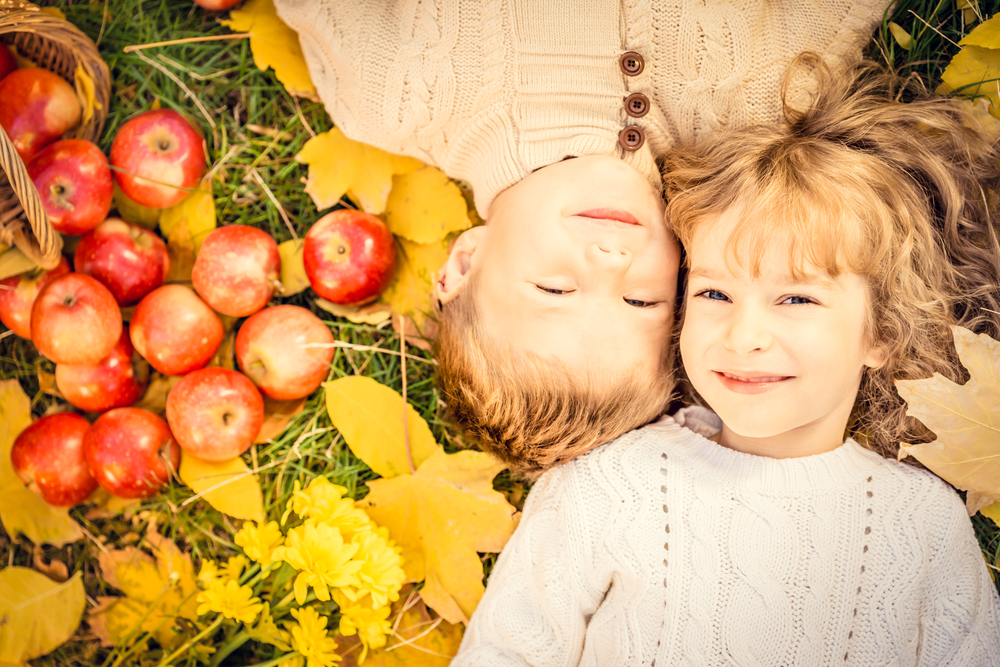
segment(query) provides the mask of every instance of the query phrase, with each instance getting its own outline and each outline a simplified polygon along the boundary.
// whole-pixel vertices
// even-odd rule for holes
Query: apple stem
[[[408,464],[412,475],[417,471],[414,463],[408,429],[407,406],[408,408],[407,395],[407,382],[405,340],[405,317],[400,315],[400,349],[402,384],[403,412],[403,422],[404,440]]]

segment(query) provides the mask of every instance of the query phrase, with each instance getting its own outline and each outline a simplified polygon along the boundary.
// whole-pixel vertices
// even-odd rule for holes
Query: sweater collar
[[[669,445],[665,451],[668,459],[678,456],[687,461],[702,475],[720,483],[773,496],[793,496],[811,494],[842,492],[852,487],[863,485],[881,465],[894,465],[877,454],[865,449],[852,439],[846,439],[843,445],[831,451],[806,457],[779,459],[764,457],[732,450],[707,439],[721,428],[721,420],[708,409],[690,406],[669,417],[665,417],[653,426],[669,437]]]

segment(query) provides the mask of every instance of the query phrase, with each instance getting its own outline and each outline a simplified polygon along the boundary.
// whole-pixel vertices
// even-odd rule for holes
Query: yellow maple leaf
[[[190,556],[181,552],[175,544],[154,531],[149,531],[145,541],[151,548],[153,556],[134,547],[104,552],[99,557],[102,578],[110,585],[125,593],[125,597],[102,597],[100,608],[91,613],[88,622],[96,633],[105,635],[113,644],[118,644],[137,629],[152,633],[161,646],[168,647],[182,639],[178,617],[193,621],[197,620],[196,579]]]
[[[0,571],[0,664],[20,664],[49,653],[72,637],[80,624],[86,603],[82,574],[78,572],[69,580],[60,584],[33,570],[22,567],[8,567]]]
[[[283,287],[282,296],[287,297],[298,294],[311,286],[305,272],[303,254],[304,241],[300,239],[291,239],[278,245],[281,262],[280,275],[280,281]]]
[[[171,238],[177,227],[182,226],[186,227],[196,255],[207,236],[217,227],[217,221],[215,203],[212,195],[210,183],[202,183],[201,187],[190,194],[177,204],[161,211],[159,221],[160,231],[165,238]]]
[[[391,190],[385,208],[385,222],[393,234],[421,244],[439,241],[452,232],[468,229],[471,225],[467,210],[466,201],[457,185],[442,172],[434,167],[427,166],[412,172],[394,176]]]
[[[938,94],[954,93],[967,97],[984,97],[989,99],[991,104],[991,114],[1000,119],[1000,88],[997,83],[1000,79],[1000,13],[977,27],[958,43],[963,47],[953,58],[941,76],[942,83],[937,90]]]
[[[377,215],[383,212],[392,187],[394,174],[406,174],[422,167],[422,163],[414,159],[391,154],[371,146],[347,138],[341,130],[336,128],[310,139],[296,157],[297,161],[310,165],[305,190],[311,197],[319,210],[327,209],[337,204],[345,194],[353,200],[366,212]]]
[[[31,423],[30,402],[16,379],[0,381],[0,521],[6,534],[12,537],[22,534],[36,544],[44,543],[61,546],[82,538],[83,534],[79,525],[69,516],[67,508],[56,508],[45,503],[41,498],[24,486],[10,464],[10,454],[15,438]]]
[[[256,475],[248,473],[249,469],[241,458],[237,457],[227,461],[205,461],[186,452],[182,455],[179,473],[180,478],[196,493],[202,494],[201,498],[224,514],[241,519],[253,520],[260,524],[266,523],[262,495]]]
[[[506,466],[483,452],[465,451],[449,454],[439,449],[412,473],[368,482],[370,493],[359,504],[377,524],[387,528],[391,536],[401,548],[407,581],[425,581],[421,594],[426,604],[451,623],[467,623],[484,593],[482,564],[477,552],[498,552],[506,544],[515,526],[512,516],[515,510],[501,493],[493,489],[492,480]]]
[[[447,239],[425,244],[419,244],[403,239],[397,239],[397,269],[393,280],[382,294],[380,300],[390,306],[394,312],[411,317],[418,328],[422,328],[428,316],[432,311],[431,301],[438,272],[444,265],[448,257],[448,243]]]
[[[114,180],[113,187],[113,199],[115,208],[119,216],[124,220],[153,230],[159,223],[160,217],[163,210],[144,206],[129,198]]]
[[[364,667],[447,667],[457,652],[463,636],[463,627],[434,617],[415,591],[408,591],[406,586],[400,593],[400,599],[391,606],[390,618],[394,626],[394,637],[390,637],[388,646],[370,651],[364,663]],[[344,647],[343,660],[338,667],[358,667],[358,651],[349,652],[351,645],[358,643],[356,636],[346,637],[339,635],[337,639],[339,646]],[[415,601],[409,596],[416,596]]]
[[[265,71],[270,67],[274,69],[275,75],[290,94],[316,99],[316,89],[311,80],[297,34],[278,17],[272,0],[248,0],[241,8],[230,13],[230,19],[220,22],[235,32],[249,32],[251,51],[254,57],[254,63],[260,70]]]
[[[963,385],[958,385],[938,374],[928,379],[895,382],[898,392],[907,403],[907,414],[918,419],[938,436],[934,442],[915,445],[901,445],[899,457],[913,456],[943,479],[958,488],[967,491],[967,508],[970,515],[985,506],[1000,500],[1000,409],[1000,344],[985,334],[977,335],[962,327],[952,327],[956,348],[962,363],[970,374],[970,380]]]
[[[324,383],[326,405],[331,421],[355,455],[362,459],[370,468],[382,477],[391,478],[410,472],[403,429],[403,400],[399,393],[369,377],[350,376]],[[414,466],[418,466],[440,449],[427,424],[411,405],[406,404],[408,430]]]

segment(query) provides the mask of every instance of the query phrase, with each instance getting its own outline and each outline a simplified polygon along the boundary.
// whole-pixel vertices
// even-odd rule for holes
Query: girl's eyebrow
[[[818,274],[812,273],[802,273],[798,279],[789,273],[776,283],[781,287],[792,286],[814,286],[822,289],[833,290],[837,289],[836,285],[833,281]],[[688,279],[697,278],[703,278],[712,281],[722,280],[723,279],[719,273],[708,268],[702,267],[697,267],[690,270],[688,274]]]

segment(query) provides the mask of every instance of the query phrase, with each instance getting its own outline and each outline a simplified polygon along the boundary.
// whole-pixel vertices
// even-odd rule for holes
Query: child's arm
[[[947,509],[942,512],[942,523],[934,527],[943,537],[938,549],[929,552],[931,564],[922,605],[918,667],[1000,667],[1000,600],[961,499],[948,488]]]
[[[601,538],[600,522],[593,519],[603,512],[598,502],[583,500],[578,475],[572,475],[571,463],[545,473],[531,491],[518,527],[497,561],[484,596],[472,618],[457,656],[451,667],[533,666],[538,667],[577,665],[581,657],[588,620],[600,603],[610,582],[605,580],[594,546]]]

